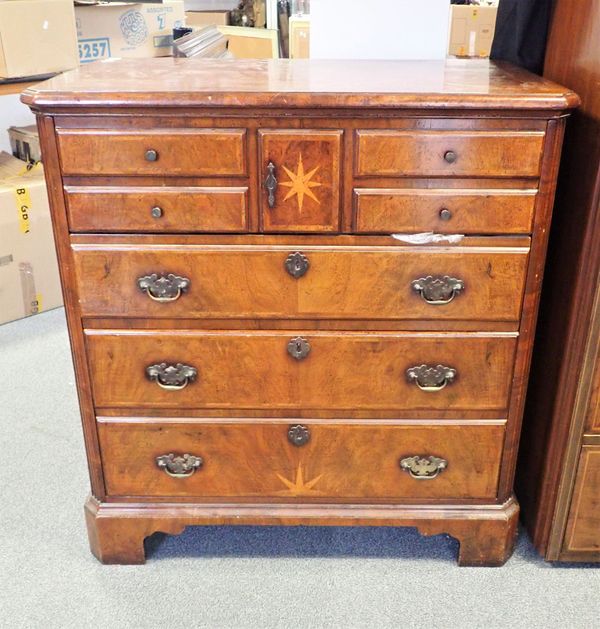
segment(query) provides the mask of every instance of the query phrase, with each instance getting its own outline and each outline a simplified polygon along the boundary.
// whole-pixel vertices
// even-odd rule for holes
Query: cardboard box
[[[80,63],[86,63],[111,57],[152,57],[169,56],[172,52],[172,29],[176,26],[185,25],[184,0],[165,0],[161,3],[120,3],[81,5],[75,6],[75,11]]]
[[[19,127],[14,126],[9,127],[8,131],[12,154],[19,159],[31,163],[35,163],[41,161],[41,151],[37,124]]]
[[[45,75],[71,69],[78,66],[78,57],[73,0],[16,0],[0,1],[0,79]]]
[[[497,10],[497,6],[451,5],[451,21],[448,54],[457,56],[480,57],[489,57],[494,35]]]
[[[62,297],[43,168],[40,163],[29,171],[23,162],[6,153],[0,152],[0,324],[61,306]]]
[[[230,25],[230,11],[186,11],[185,14],[186,21],[185,25],[189,27],[200,28],[212,25]]]
[[[218,26],[219,31],[225,35],[229,39],[228,50],[234,58],[243,59],[266,59],[279,58],[278,31],[270,29],[248,27],[226,26]]]
[[[310,20],[308,16],[293,16],[289,18],[289,37],[290,41],[289,48],[289,56],[293,59],[305,59],[310,57]]]

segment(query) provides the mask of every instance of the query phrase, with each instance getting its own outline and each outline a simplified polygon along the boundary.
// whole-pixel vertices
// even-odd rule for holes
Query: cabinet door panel
[[[342,131],[297,130],[293,131],[264,130],[259,132],[260,149],[259,164],[263,184],[260,205],[262,230],[266,232],[334,232],[339,230],[339,218],[340,156]]]

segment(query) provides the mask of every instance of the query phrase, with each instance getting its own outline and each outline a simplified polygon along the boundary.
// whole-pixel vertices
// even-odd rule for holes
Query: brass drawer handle
[[[269,208],[275,208],[275,195],[277,188],[278,183],[275,174],[275,166],[273,162],[269,162],[267,166],[268,175],[265,180],[264,185],[268,192],[268,198],[267,200]]]
[[[154,162],[158,160],[158,153],[156,150],[152,149],[148,149],[145,153],[145,160],[149,162]]]
[[[457,370],[440,364],[436,366],[430,366],[426,364],[412,367],[406,370],[407,381],[415,383],[421,390],[428,392],[440,391],[455,380],[457,374]]]
[[[140,290],[148,295],[153,300],[159,302],[169,302],[176,301],[181,295],[188,290],[191,282],[188,278],[172,274],[160,275],[153,273],[153,274],[137,278],[137,284]]]
[[[197,368],[180,363],[170,364],[164,362],[146,367],[146,374],[149,380],[156,382],[162,388],[168,390],[180,390],[185,388],[189,382],[193,382],[197,376]]]
[[[191,455],[186,453],[180,456],[179,457],[172,453],[156,457],[156,463],[159,469],[163,470],[168,475],[175,478],[183,478],[191,476],[203,465],[203,459],[199,456]]]
[[[296,360],[302,360],[308,355],[311,350],[311,346],[307,340],[301,337],[297,337],[292,339],[288,342],[287,349],[288,353]]]
[[[430,455],[417,455],[403,458],[399,462],[400,468],[404,471],[408,472],[412,478],[419,480],[429,480],[435,478],[448,467],[448,463],[445,459]]]
[[[444,159],[447,163],[451,164],[455,162],[457,160],[458,156],[456,152],[451,150],[449,150],[444,153]]]
[[[293,277],[297,279],[305,275],[310,265],[307,257],[300,252],[295,252],[290,254],[289,254],[285,261],[285,267],[288,273]]]
[[[442,305],[450,303],[453,299],[463,291],[465,287],[462,280],[448,276],[433,276],[429,275],[412,281],[411,286],[414,291],[421,296],[423,300],[432,305]]]
[[[299,447],[306,444],[310,439],[310,431],[308,427],[300,424],[290,426],[287,433],[288,439],[293,445]]]

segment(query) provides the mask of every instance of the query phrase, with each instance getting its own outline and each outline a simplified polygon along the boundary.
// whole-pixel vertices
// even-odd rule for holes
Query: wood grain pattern
[[[248,230],[248,186],[230,187],[126,187],[65,186],[65,193],[70,231],[76,232],[199,232],[243,232]],[[159,217],[152,216],[151,210],[157,207],[162,211]]]
[[[39,113],[49,187],[92,482],[86,515],[92,552],[105,563],[143,563],[143,538],[157,531],[179,534],[185,526],[228,523],[416,526],[424,534],[450,533],[460,541],[460,565],[502,565],[513,549],[518,512],[512,481],[565,110],[578,103],[574,93],[515,68],[486,62],[356,62],[349,72],[348,62],[246,63],[173,59],[93,65],[26,92],[23,98]],[[206,466],[189,479],[172,479],[156,468],[156,448],[183,448],[206,446]],[[138,289],[137,278],[152,273],[184,274],[192,283],[176,302],[156,304]],[[462,292],[444,307],[427,304],[411,289],[411,281],[427,275],[450,275],[465,282]],[[145,367],[160,361],[190,363],[198,369],[195,379],[179,391],[166,391],[148,378]],[[436,480],[414,480],[398,467],[398,458],[429,448],[450,461]],[[424,364],[457,369],[454,380],[438,391],[423,391],[407,378],[407,368]],[[458,244],[417,246],[392,237],[389,232],[458,231],[467,235]],[[307,445],[294,448],[285,437],[290,422],[305,422],[314,434]],[[308,272],[295,279],[284,268],[285,257],[296,251],[309,258]],[[268,161],[273,161],[278,181],[275,207],[269,208],[264,183]],[[303,360],[295,360],[286,349],[295,336],[304,336],[311,350]],[[438,227],[440,202],[452,204],[447,228]],[[148,201],[162,208],[150,221]]]
[[[432,334],[313,332],[303,335],[311,345],[310,353],[304,360],[295,360],[287,352],[288,341],[298,335],[294,332],[164,331],[104,331],[86,330],[86,342],[94,385],[95,405],[108,407],[203,408],[362,409],[506,409],[512,378],[512,366],[516,334]],[[190,364],[198,369],[197,381],[178,391],[165,391],[145,377],[146,366],[164,362]],[[406,369],[423,363],[453,367],[458,372],[456,381],[441,391],[425,392],[407,380]]]
[[[359,130],[357,134],[355,172],[357,177],[374,176],[495,176],[500,177],[523,176],[535,176],[539,175],[544,134],[540,132],[488,132],[430,131],[411,132]],[[450,164],[444,157],[449,152],[454,152],[456,159]]]
[[[597,352],[598,341],[593,339],[593,318],[600,322],[598,287],[600,275],[600,115],[599,91],[600,65],[591,61],[600,57],[600,1],[592,0],[583,13],[567,0],[557,0],[550,29],[544,74],[550,79],[562,81],[581,95],[581,107],[568,122],[557,192],[544,286],[527,403],[517,479],[518,494],[523,506],[524,521],[537,548],[549,560],[582,561],[600,560],[598,553],[566,551],[564,547],[565,532],[571,506],[577,466],[580,455],[593,372],[591,357]],[[560,355],[556,354],[555,347],[561,347]]]
[[[358,233],[416,233],[432,231],[438,233],[463,234],[482,234],[531,233],[536,189],[523,190],[499,189],[411,189],[395,188],[354,188],[354,230]]]
[[[155,239],[155,246],[105,244],[88,246],[74,246],[74,257],[83,316],[242,318],[324,318],[345,319],[519,321],[529,248],[409,247],[404,248],[295,246],[204,246],[180,245],[168,246]],[[157,303],[137,288],[137,278],[151,273],[174,273],[191,279],[190,289],[175,302]],[[447,275],[462,280],[466,288],[448,304],[434,305],[426,302],[412,287],[412,281],[429,275],[442,277]],[[308,271],[300,278],[291,277],[284,265],[286,257],[298,250],[310,261]]]
[[[589,559],[600,559],[600,494],[597,490],[600,486],[600,447],[582,446],[572,501],[572,506],[570,511],[566,529],[566,534],[563,548],[565,552],[581,552],[594,553]]]
[[[99,502],[91,496],[84,506],[91,550],[98,559],[106,564],[141,564],[145,563],[144,538],[156,532],[178,535],[188,526],[209,525],[243,525],[248,524],[301,526],[415,526],[422,535],[449,534],[460,542],[458,561],[460,566],[499,566],[504,564],[511,555],[516,538],[519,509],[514,496],[504,504],[479,507],[466,506],[366,505],[342,505],[278,504],[193,504],[189,505]]]
[[[512,113],[519,110],[544,110],[544,116],[578,105],[576,93],[514,66],[487,60],[397,61],[353,61],[351,70],[346,60],[230,60],[161,58],[157,59],[122,59],[116,64],[88,64],[25,91],[21,98],[27,105],[49,111],[63,107],[91,110],[103,107],[113,111],[123,107],[141,107],[151,115],[157,107],[176,107],[185,112],[193,107],[212,108],[222,107],[250,109],[264,107],[296,108],[305,107],[310,109],[356,107],[363,111],[380,108],[393,109],[437,110],[444,115],[453,107],[462,111],[475,109],[490,110],[507,109]]]
[[[146,129],[142,130],[96,130],[74,129],[60,131],[57,136],[62,170],[65,175],[159,175],[165,177],[176,175],[207,176],[242,176],[246,174],[245,129],[189,129],[167,130]],[[147,161],[144,154],[149,150],[157,151],[158,157],[155,161]]]
[[[277,183],[274,206],[270,208],[267,202],[268,194],[264,188],[261,193],[260,218],[263,232],[334,232],[339,230],[341,141],[343,136],[341,131],[303,130],[286,131],[261,129],[258,133],[262,182],[266,180],[268,163],[274,164]]]
[[[169,423],[132,423],[111,421],[100,423],[99,428],[108,493],[114,496],[190,496],[238,499],[242,498],[271,497],[283,502],[308,502],[331,499],[345,502],[414,499],[493,499],[495,495],[504,430],[502,424],[433,426],[421,425],[306,425],[310,432],[310,440],[303,446],[292,445],[286,437],[290,424],[234,423],[219,424]],[[448,460],[448,467],[434,479],[416,480],[400,468],[399,460],[414,455],[434,455]],[[203,464],[191,477],[174,479],[156,466],[156,457],[170,453],[202,456]]]

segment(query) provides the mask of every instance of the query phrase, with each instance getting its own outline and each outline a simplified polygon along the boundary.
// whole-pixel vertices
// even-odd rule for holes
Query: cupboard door
[[[260,176],[262,180],[260,207],[262,232],[337,232],[339,227],[340,193],[340,158],[342,131],[298,130],[291,131],[261,130],[259,134],[260,166]]]

